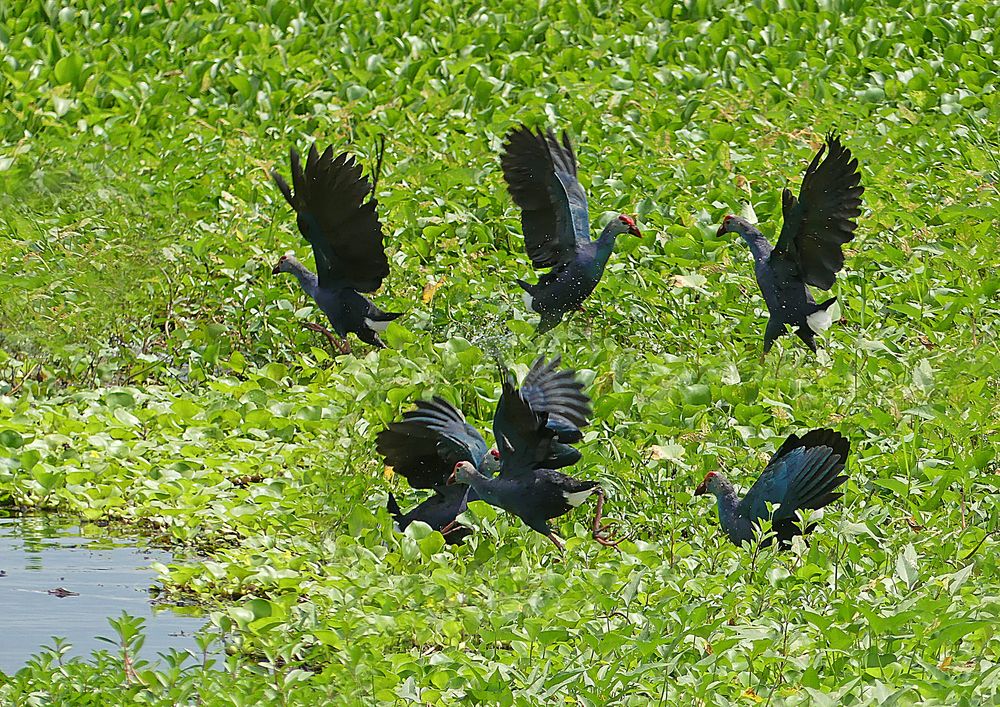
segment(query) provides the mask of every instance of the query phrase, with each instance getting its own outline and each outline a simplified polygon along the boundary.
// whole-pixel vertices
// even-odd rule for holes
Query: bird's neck
[[[596,243],[596,247],[595,251],[596,255],[595,259],[602,268],[607,263],[614,248],[619,233],[616,229],[616,224],[613,219],[603,230]]]
[[[290,271],[297,279],[302,289],[310,296],[315,298],[318,288],[318,276],[308,270],[305,266],[300,263],[293,263]]]
[[[741,235],[747,243],[756,261],[762,261],[770,255],[772,249],[771,245],[760,231],[752,225],[748,225],[745,229],[741,230]]]
[[[734,488],[731,487],[719,490],[716,494],[720,523],[725,528],[731,528],[737,523],[739,499]]]
[[[473,471],[469,473],[468,485],[472,487],[483,500],[489,501],[493,499],[492,479],[486,477],[478,471]]]

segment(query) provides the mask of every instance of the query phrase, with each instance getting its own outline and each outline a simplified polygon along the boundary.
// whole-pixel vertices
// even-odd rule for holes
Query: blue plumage
[[[734,544],[752,541],[759,521],[769,517],[768,504],[779,505],[771,517],[773,531],[781,544],[787,544],[795,535],[800,534],[796,512],[800,509],[820,509],[843,495],[835,490],[849,478],[842,474],[850,451],[850,442],[844,437],[832,429],[815,429],[800,438],[794,434],[790,435],[772,457],[766,468],[744,497],[740,499],[731,483],[719,472],[710,472],[696,490],[695,496],[710,493],[716,496],[721,526]]]
[[[467,506],[468,501],[480,498],[475,490],[461,484],[460,488],[446,484],[456,465],[461,462],[467,463],[485,478],[492,478],[501,464],[502,454],[495,449],[489,450],[480,432],[466,421],[462,412],[442,398],[436,396],[429,401],[419,401],[415,409],[404,414],[402,421],[392,423],[378,435],[377,448],[387,464],[407,480],[413,488],[432,489],[435,494],[404,515],[391,496],[387,507],[401,529],[414,520],[420,520],[445,533],[448,542],[458,542],[468,534],[453,521]],[[571,370],[559,370],[559,357],[548,363],[540,356],[535,361],[518,394],[533,401],[537,409],[553,419],[548,431],[553,443],[546,450],[545,462],[555,469],[577,462],[580,453],[570,445],[582,438],[581,428],[589,425],[590,402]],[[517,411],[508,404],[509,397],[501,396],[494,417],[493,427],[498,445],[518,428]]]
[[[503,390],[494,421],[494,432],[500,452],[500,474],[492,478],[484,475],[468,462],[461,462],[456,466],[452,480],[469,485],[479,498],[516,516],[532,529],[546,536],[562,551],[563,545],[548,524],[548,520],[561,516],[581,504],[592,495],[597,495],[597,506],[593,523],[593,538],[602,544],[612,546],[616,544],[608,538],[601,524],[604,494],[598,482],[573,478],[554,469],[553,460],[559,457],[559,435],[549,424],[550,413],[531,403],[523,388],[518,390],[510,371],[502,370]]]
[[[742,218],[730,215],[725,218],[717,234],[739,233],[747,243],[754,257],[755,277],[770,314],[764,337],[764,353],[768,352],[777,338],[785,334],[788,326],[794,327],[796,335],[813,351],[817,349],[814,336],[831,324],[827,310],[835,302],[836,297],[817,304],[808,288],[808,284],[829,291],[844,263],[842,246],[853,239],[861,209],[862,188],[857,161],[835,135],[831,133],[808,167],[797,200],[787,188],[782,193],[783,225],[776,245],[772,246],[755,226]]]
[[[591,241],[587,197],[577,178],[577,164],[572,146],[565,132],[560,143],[551,130],[534,132],[522,125],[508,132],[501,164],[509,192],[521,211],[522,228],[527,253],[535,268],[552,268],[533,285],[517,279],[518,285],[525,291],[525,301],[531,310],[541,315],[537,333],[544,333],[560,323],[564,315],[579,308],[601,279],[618,235],[625,233],[640,236],[640,232],[631,216],[621,215],[607,224],[597,241]]]

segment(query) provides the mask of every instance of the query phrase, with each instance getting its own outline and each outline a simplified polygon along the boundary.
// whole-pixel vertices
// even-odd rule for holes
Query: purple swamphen
[[[832,324],[828,309],[836,300],[836,296],[817,304],[808,289],[807,284],[829,291],[844,263],[842,245],[853,239],[861,209],[862,188],[857,161],[836,135],[831,133],[808,167],[797,200],[787,188],[782,191],[783,224],[776,246],[772,246],[755,226],[742,217],[727,215],[716,235],[734,232],[740,234],[749,246],[755,260],[755,275],[770,315],[764,336],[764,355],[768,352],[777,338],[787,333],[787,326],[793,326],[798,337],[813,351],[817,350],[814,336]]]
[[[548,520],[561,516],[580,505],[589,497],[596,494],[597,502],[592,531],[592,537],[604,546],[618,545],[606,534],[607,526],[601,526],[604,500],[604,492],[598,482],[573,478],[552,468],[551,460],[558,455],[554,449],[559,434],[549,425],[551,414],[538,409],[521,390],[516,389],[514,378],[509,371],[503,370],[503,391],[494,422],[494,433],[500,453],[500,471],[496,477],[485,476],[468,461],[457,462],[449,482],[469,485],[479,498],[516,516],[532,529],[549,538],[561,552],[565,548],[549,525]]]
[[[491,477],[499,468],[500,453],[495,449],[487,450],[486,442],[476,428],[467,423],[462,412],[440,397],[418,402],[415,410],[405,413],[402,421],[392,423],[378,435],[377,449],[389,466],[406,478],[413,488],[432,489],[435,494],[404,515],[390,493],[387,508],[401,531],[411,522],[419,520],[442,532],[450,543],[460,542],[470,531],[454,521],[466,508],[468,501],[478,499],[477,493],[465,485],[446,484],[455,466],[459,462],[467,462],[485,477]],[[590,402],[572,370],[559,370],[559,357],[548,363],[541,356],[535,360],[519,393],[548,414],[547,425],[554,436],[547,462],[556,469],[579,461],[580,452],[570,445],[582,439],[581,428],[589,424]],[[507,425],[504,421],[509,413],[502,397],[495,414],[494,427]]]
[[[377,449],[392,470],[406,478],[412,488],[434,490],[433,495],[406,513],[402,513],[394,496],[389,494],[387,508],[400,533],[414,520],[419,520],[442,532],[449,543],[459,543],[470,533],[468,529],[454,523],[455,517],[466,509],[469,487],[448,486],[446,482],[455,463],[462,460],[473,462],[485,474],[492,475],[498,469],[499,452],[495,449],[489,450],[480,433],[466,421],[462,412],[442,398],[436,396],[429,401],[419,401],[415,409],[404,414],[402,421],[392,423],[377,436]]]
[[[579,308],[600,281],[618,235],[627,233],[642,236],[632,217],[623,214],[610,221],[596,241],[591,241],[587,197],[577,178],[577,164],[572,146],[564,131],[561,144],[551,130],[533,132],[523,124],[507,133],[501,164],[510,195],[521,210],[521,222],[527,253],[535,268],[551,268],[534,286],[517,279],[518,285],[524,290],[527,307],[541,316],[537,331],[543,334],[560,323],[564,315]]]
[[[294,147],[289,151],[294,192],[276,170],[271,175],[286,200],[295,211],[298,229],[313,248],[317,273],[312,273],[293,256],[283,254],[273,269],[273,274],[287,272],[294,275],[302,288],[318,305],[339,337],[339,341],[324,327],[313,323],[306,326],[325,335],[333,346],[343,353],[351,351],[346,334],[353,331],[362,341],[384,349],[379,333],[401,314],[384,312],[360,293],[376,292],[390,271],[384,249],[382,227],[377,214],[377,199],[364,199],[375,188],[363,174],[361,166],[346,152],[334,157],[331,145],[320,156],[314,143],[309,151],[304,171]]]
[[[771,515],[772,529],[781,545],[787,546],[795,535],[802,534],[796,515],[797,509],[820,509],[844,495],[834,490],[849,478],[842,474],[850,451],[850,441],[832,429],[815,429],[801,437],[791,434],[775,453],[758,479],[741,500],[732,485],[719,471],[710,471],[695,491],[695,495],[713,494],[717,500],[720,523],[731,541],[738,545],[752,541],[759,521],[769,517],[767,504],[780,505]]]

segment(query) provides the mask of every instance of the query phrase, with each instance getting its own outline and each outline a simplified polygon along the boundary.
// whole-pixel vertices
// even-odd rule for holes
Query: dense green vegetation
[[[0,5],[0,505],[9,513],[60,512],[132,526],[178,553],[177,563],[159,569],[164,593],[212,608],[211,631],[234,651],[221,670],[204,670],[200,658],[124,665],[120,647],[85,663],[44,652],[0,684],[3,704],[333,704],[393,703],[608,704],[995,704],[1000,702],[1000,475],[997,468],[1000,179],[999,5],[985,0],[916,3],[878,0],[691,2],[470,3],[453,0],[235,3],[201,0],[117,3],[13,0]],[[632,538],[617,554],[590,541],[583,509],[560,525],[569,551],[561,559],[548,541],[480,503],[470,513],[479,531],[465,548],[447,549],[438,533],[394,534],[383,507],[387,491],[416,500],[375,458],[374,434],[422,395],[443,394],[485,424],[498,394],[492,346],[524,372],[537,353],[559,354],[589,382],[597,414],[574,474],[600,479]],[[321,337],[300,327],[319,316],[289,279],[269,275],[279,253],[309,254],[266,170],[315,139],[370,157],[379,134],[389,148],[379,195],[393,272],[375,301],[405,315],[384,334],[390,349],[332,358]],[[862,164],[866,209],[836,289],[845,321],[829,331],[818,359],[790,336],[759,364],[764,309],[742,241],[714,237],[721,216],[751,204],[769,237],[780,225],[780,188],[797,184],[823,133],[836,126]],[[513,279],[532,275],[497,162],[501,135],[519,120],[565,127],[574,138],[595,221],[604,212],[638,212],[644,238],[623,240],[585,312],[537,342]],[[854,441],[850,483],[809,543],[786,553],[731,548],[717,528],[714,504],[691,493],[706,471],[720,467],[745,488],[787,432],[833,425]],[[132,656],[137,627],[122,619],[116,629]]]

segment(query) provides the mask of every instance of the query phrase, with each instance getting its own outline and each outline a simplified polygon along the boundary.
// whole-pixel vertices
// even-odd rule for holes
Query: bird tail
[[[377,188],[381,173],[385,148],[385,139],[384,135],[379,135],[378,137],[376,149],[376,162],[372,172],[373,176],[372,183],[372,194],[374,195]]]
[[[825,311],[838,300],[836,296],[830,298],[823,302],[816,305],[816,311],[822,310]]]
[[[364,318],[364,326],[358,328],[355,332],[362,341],[380,348],[387,348],[379,336],[379,333],[384,332],[388,326],[389,322],[398,318],[403,313],[392,313],[384,312],[373,307],[369,311],[369,315]]]
[[[806,321],[809,329],[816,333],[821,333],[830,327],[833,322],[832,317],[828,310],[837,300],[835,296],[819,304],[816,304],[814,310],[806,316]]]
[[[547,314],[543,314],[536,329],[536,335],[541,335],[546,333],[560,324],[562,320],[561,314],[551,316]]]
[[[402,512],[393,494],[390,492],[388,495],[387,503],[386,507],[388,512],[397,524],[402,520]]]
[[[382,312],[380,311],[370,317],[371,320],[377,322],[389,322],[394,320],[400,317],[403,313]]]

